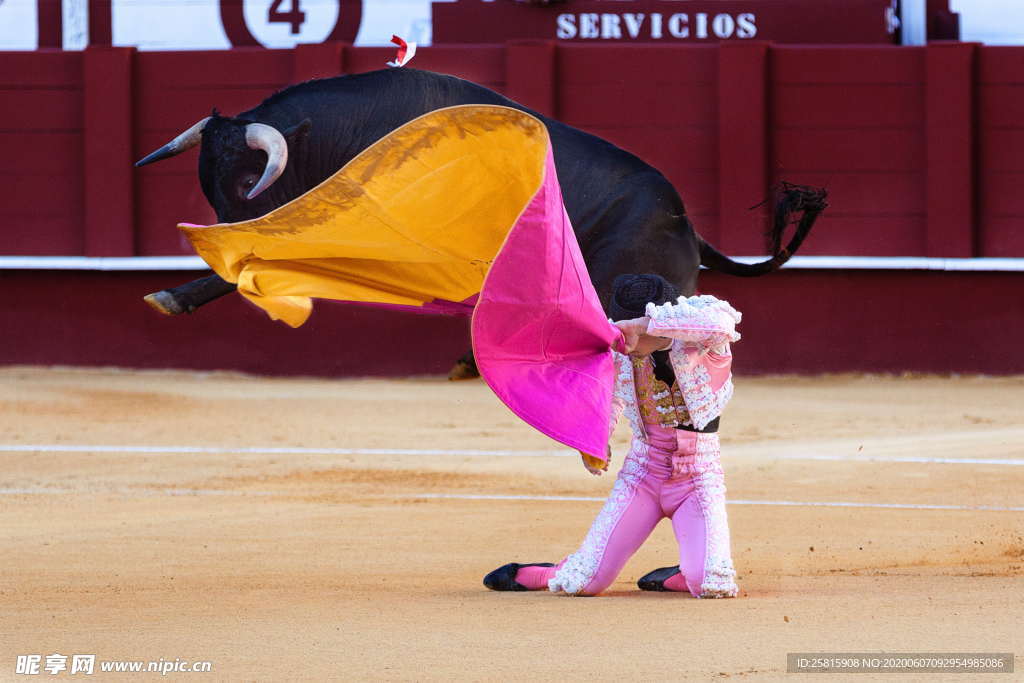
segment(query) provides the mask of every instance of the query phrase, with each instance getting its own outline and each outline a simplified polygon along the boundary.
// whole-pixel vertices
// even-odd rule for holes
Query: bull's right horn
[[[195,146],[200,143],[203,129],[211,117],[207,117],[202,119],[185,131],[157,150],[135,163],[135,167],[139,167],[174,156]]]
[[[246,128],[246,142],[251,149],[264,151],[268,156],[267,163],[260,179],[247,195],[247,199],[253,199],[278,179],[285,169],[288,159],[288,152],[287,143],[284,137],[277,129],[272,126],[260,123],[249,123]]]

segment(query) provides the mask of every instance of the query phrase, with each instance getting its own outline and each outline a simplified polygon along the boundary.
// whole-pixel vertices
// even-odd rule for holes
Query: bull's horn
[[[251,123],[246,128],[246,142],[251,149],[259,149],[265,151],[268,156],[267,164],[261,178],[247,195],[247,199],[252,199],[263,191],[278,179],[285,169],[288,159],[288,153],[287,144],[283,135],[274,127],[259,123]]]
[[[203,129],[211,117],[205,117],[162,147],[135,163],[136,168],[174,156],[195,146],[200,143]]]

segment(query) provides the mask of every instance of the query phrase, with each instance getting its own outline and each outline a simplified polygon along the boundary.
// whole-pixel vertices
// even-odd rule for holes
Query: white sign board
[[[271,48],[289,48],[301,43],[318,43],[335,38],[342,33],[357,45],[390,45],[391,36],[397,34],[411,42],[430,44],[431,0],[190,0],[186,2],[166,2],[162,0],[113,0],[112,17],[112,43],[119,46],[135,46],[142,50],[207,50],[226,49],[243,41]],[[357,25],[348,25],[354,15]]]
[[[0,0],[0,50],[36,50],[38,45],[38,31],[37,0]]]
[[[245,44],[279,48],[342,38],[363,46],[388,46],[393,33],[422,46],[432,44],[431,0],[111,0],[112,44],[137,47],[143,50],[215,50]],[[1024,0],[950,0],[950,10],[960,13],[961,39],[995,45],[1024,44]],[[39,0],[0,0],[0,50],[33,50],[39,48]],[[46,0],[59,3],[63,49],[81,49],[88,44],[88,0]],[[908,0],[907,6],[921,8],[925,0]],[[575,31],[589,30],[577,21],[571,26]],[[537,8],[523,7],[523,12],[544,11]],[[561,30],[568,31],[569,23],[565,18]],[[682,34],[687,28],[679,25],[675,30]]]

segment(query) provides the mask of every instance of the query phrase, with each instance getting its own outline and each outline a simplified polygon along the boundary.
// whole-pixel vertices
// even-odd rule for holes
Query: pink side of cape
[[[482,376],[499,398],[518,416],[543,433],[564,444],[604,460],[610,431],[611,403],[615,372],[611,347],[621,336],[617,328],[609,323],[593,287],[562,200],[550,145],[543,184],[516,222],[489,271],[472,318],[473,349]]]
[[[538,430],[561,443],[604,460],[610,432],[611,400],[616,372],[610,346],[622,338],[617,328],[607,321],[581,255],[569,217],[565,211],[549,143],[543,184],[515,223],[489,271],[481,293],[460,303],[437,299],[420,306],[359,302],[348,303],[426,314],[472,315],[473,348],[478,368],[491,389],[516,415]]]

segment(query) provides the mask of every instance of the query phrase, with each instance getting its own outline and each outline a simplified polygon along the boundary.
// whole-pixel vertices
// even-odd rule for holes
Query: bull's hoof
[[[471,363],[461,359],[453,365],[448,374],[448,381],[468,380],[478,378],[480,375],[475,363]]]
[[[153,309],[165,315],[171,316],[186,313],[191,313],[190,309],[185,307],[176,299],[172,293],[166,290],[162,290],[145,296],[144,299]]]

